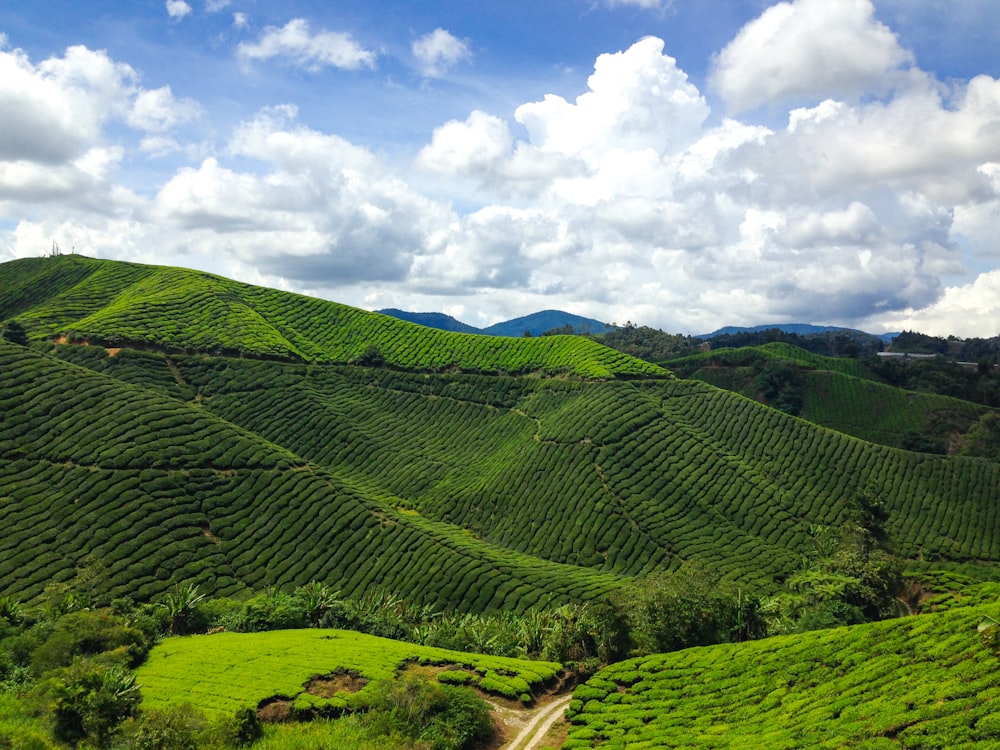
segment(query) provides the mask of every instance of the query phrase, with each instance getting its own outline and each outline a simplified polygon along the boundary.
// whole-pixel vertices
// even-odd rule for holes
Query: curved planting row
[[[813,748],[862,747],[953,748],[996,747],[1000,742],[1000,721],[991,707],[1000,696],[1000,682],[995,655],[982,645],[975,626],[985,617],[1000,616],[996,605],[768,639],[750,643],[699,648],[629,660],[605,668],[576,690],[568,713],[572,725],[564,750],[668,747]]]
[[[909,435],[930,433],[964,432],[971,424],[990,409],[959,399],[933,394],[912,392],[867,380],[828,373],[806,373],[803,404],[800,416],[813,422],[863,439],[888,445],[899,446]]]
[[[460,610],[525,609],[532,605],[595,597],[616,587],[615,577],[547,562],[480,542],[458,528],[398,513],[282,449],[199,409],[0,341],[0,401],[3,417],[0,432],[0,571],[4,593],[24,597],[38,595],[48,582],[72,580],[78,567],[93,559],[104,568],[101,587],[107,594],[152,597],[179,581],[196,580],[207,590],[228,594],[242,587],[293,586],[319,579],[349,595],[376,586],[443,608]]]
[[[823,371],[837,372],[845,375],[857,377],[861,375],[861,367],[858,360],[845,357],[830,357],[817,354],[787,343],[774,342],[758,346],[732,348],[722,348],[696,354],[670,361],[670,365],[685,373],[715,367],[745,367],[770,361],[790,362],[801,367]]]
[[[179,365],[187,380],[199,384],[206,408],[324,466],[346,482],[471,531],[493,543],[558,562],[634,574],[694,558],[708,563],[730,578],[764,584],[791,572],[810,547],[810,526],[842,523],[858,495],[865,494],[887,502],[894,541],[900,553],[954,559],[998,560],[997,523],[991,499],[1000,479],[997,466],[986,461],[924,456],[871,445],[788,416],[745,399],[695,382],[599,383],[530,382],[533,386],[507,390],[503,399],[490,394],[495,379],[393,373],[391,377],[376,370],[234,363],[214,375],[207,361],[182,358]]]
[[[123,345],[153,347],[173,351],[190,351],[331,363],[362,362],[415,370],[458,370],[495,373],[573,374],[585,378],[668,376],[662,369],[582,337],[568,336],[516,339],[440,331],[328,301],[252,286],[195,271],[65,256],[0,264],[0,309],[11,309],[35,339],[63,335],[113,346]],[[35,305],[25,309],[28,292],[37,295]],[[79,281],[81,268],[91,272]],[[70,289],[67,277],[76,282]]]
[[[844,503],[862,493],[884,501],[890,514],[889,528],[898,553],[908,556],[936,556],[949,559],[1000,560],[1000,536],[996,535],[998,519],[993,499],[1000,484],[1000,465],[980,459],[950,458],[897,450],[867,443],[760,406],[751,401],[705,387],[699,396],[667,401],[676,415],[700,431],[717,451],[740,457],[782,489],[800,517],[831,525],[840,519]]]

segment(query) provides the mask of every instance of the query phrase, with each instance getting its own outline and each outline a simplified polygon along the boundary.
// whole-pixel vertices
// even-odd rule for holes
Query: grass
[[[152,650],[146,663],[138,669],[138,681],[142,687],[143,707],[160,709],[189,702],[210,717],[232,714],[243,707],[256,707],[262,701],[280,695],[303,707],[328,705],[322,699],[305,694],[305,686],[312,678],[347,670],[373,682],[392,679],[407,663],[448,665],[450,671],[463,670],[473,676],[469,684],[491,686],[519,692],[538,690],[562,668],[559,664],[479,655],[421,646],[347,631],[309,629],[246,634],[228,633],[167,639]],[[334,706],[346,707],[352,698],[345,692],[331,697]]]

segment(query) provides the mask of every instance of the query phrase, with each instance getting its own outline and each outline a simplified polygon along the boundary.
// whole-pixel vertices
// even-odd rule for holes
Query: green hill
[[[931,393],[917,393],[863,378],[861,365],[857,360],[820,356],[786,344],[774,343],[761,346],[711,351],[672,361],[668,364],[680,376],[699,380],[777,407],[820,425],[869,441],[891,446],[937,453],[954,452],[954,446],[961,444],[961,436],[979,419],[993,409],[963,400]]]
[[[667,748],[983,748],[1000,746],[1000,721],[993,706],[1000,697],[1000,675],[995,654],[983,645],[976,629],[985,616],[1000,617],[1000,607],[996,604],[865,625],[765,639],[757,642],[700,648],[630,660],[609,666],[576,690],[569,714],[573,726],[563,749]]]
[[[906,558],[1000,567],[1000,523],[995,504],[1000,464],[981,459],[937,456],[890,449],[808,423],[703,383],[670,379],[657,367],[645,378],[635,361],[587,341],[587,357],[565,359],[568,377],[536,377],[557,364],[522,365],[540,352],[537,340],[495,339],[437,332],[326,302],[251,287],[192,272],[67,257],[1,265],[0,308],[31,331],[32,348],[0,342],[0,521],[6,533],[0,541],[2,593],[33,598],[51,581],[68,581],[87,560],[100,560],[106,593],[150,598],[187,579],[213,594],[322,580],[347,595],[377,586],[437,607],[475,612],[601,598],[628,577],[697,560],[735,584],[770,591],[795,570],[812,548],[812,529],[844,523],[860,495],[885,502],[893,550]],[[305,330],[323,330],[322,315],[365,322],[393,333],[395,367],[345,364],[312,338],[281,335],[301,352],[309,341],[316,357],[246,358],[187,352],[197,337],[226,329],[204,315],[222,296],[240,310],[282,310]],[[495,374],[471,347],[461,372],[422,367],[443,357],[436,345],[498,341],[500,354],[532,377]],[[111,330],[141,330],[147,350],[45,343],[59,333],[112,345]],[[205,305],[158,309],[156,289],[172,299],[171,283],[205,298]],[[623,364],[613,379],[578,378],[595,362]],[[583,339],[553,336],[565,354]]]
[[[396,512],[282,448],[190,404],[0,341],[0,403],[4,406],[0,434],[0,572],[4,593],[31,598],[52,582],[70,580],[86,556],[99,558],[104,571],[98,590],[116,596],[152,597],[182,580],[195,580],[210,592],[233,593],[244,588],[325,580],[348,594],[378,584],[437,605],[458,609],[523,608],[541,599],[583,599],[614,588],[614,578],[593,571],[550,563],[477,541],[458,528]],[[156,359],[141,353],[137,361]]]
[[[31,258],[0,264],[0,320],[16,318],[34,339],[85,341],[114,347],[153,348],[173,352],[196,352],[329,363],[361,362],[415,370],[566,374],[597,378],[669,375],[664,370],[581,337],[557,336],[523,342],[436,330],[332,302],[244,284],[209,274],[184,269],[95,260],[76,255],[50,258]]]

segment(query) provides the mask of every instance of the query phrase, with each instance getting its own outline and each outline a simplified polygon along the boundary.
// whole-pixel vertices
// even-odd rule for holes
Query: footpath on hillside
[[[545,704],[529,712],[500,710],[505,723],[512,728],[519,725],[526,720],[515,737],[504,744],[500,746],[500,750],[537,750],[543,746],[543,740],[554,725],[563,718],[564,712],[572,698],[571,694],[556,697],[552,702]]]

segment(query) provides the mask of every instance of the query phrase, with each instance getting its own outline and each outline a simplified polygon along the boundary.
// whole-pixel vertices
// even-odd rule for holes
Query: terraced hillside
[[[205,294],[266,299],[304,320],[309,316],[295,306],[340,314],[343,307],[176,270],[66,258],[16,264],[18,284],[0,288],[4,315],[14,312],[36,339],[31,349],[0,342],[0,578],[4,594],[36,596],[46,583],[70,579],[79,565],[97,559],[109,592],[148,598],[185,579],[218,593],[322,580],[348,595],[376,585],[442,608],[523,610],[534,605],[602,597],[627,577],[697,559],[737,583],[767,590],[795,570],[811,547],[810,529],[844,522],[859,495],[886,503],[892,545],[906,557],[1000,565],[999,463],[972,458],[934,456],[874,446],[702,383],[643,376],[629,362],[602,353],[583,362],[625,362],[627,378],[533,377],[403,369],[402,361],[435,362],[425,330],[395,321],[399,356],[393,368],[289,357],[280,361],[183,353],[194,333],[210,330],[194,309],[155,318],[150,351],[45,343],[51,333],[72,332],[68,322],[119,316],[121,329],[141,328],[150,311],[149,287],[172,279],[199,295],[196,279],[205,278]],[[98,306],[80,291],[102,279],[134,278],[111,303],[109,294]],[[513,363],[534,351],[532,341],[500,340]],[[43,271],[47,261],[69,268],[66,279]]]
[[[399,513],[343,483],[289,451],[184,402],[0,341],[0,528],[0,576],[5,594],[31,598],[51,582],[70,580],[86,556],[98,559],[104,571],[99,589],[110,594],[150,598],[180,580],[195,580],[210,592],[233,593],[243,588],[324,580],[349,594],[377,584],[436,605],[459,609],[523,608],[540,600],[588,599],[614,587],[615,579],[589,570],[552,564],[474,540],[460,529]]]
[[[669,362],[679,376],[695,379],[774,405],[782,400],[793,405],[793,413],[812,422],[866,440],[892,446],[946,453],[977,420],[991,409],[956,398],[927,393],[916,393],[862,378],[860,362],[852,359],[820,356],[786,344],[769,344],[764,346],[706,352]]]
[[[984,748],[1000,746],[1000,721],[994,707],[1000,696],[1000,675],[995,654],[983,645],[976,629],[985,616],[1000,617],[1000,606],[994,605],[770,639],[751,643],[700,648],[620,662],[605,669],[575,691],[569,714],[573,725],[563,750],[639,748]]]
[[[524,341],[440,331],[332,302],[240,283],[209,274],[184,269],[97,260],[79,256],[60,256],[51,258],[30,258],[0,264],[0,320],[16,318],[34,339],[63,338],[118,347],[149,348],[330,363],[362,362],[419,370],[560,374],[566,373],[590,378],[668,376],[662,369],[577,336],[556,336]]]

